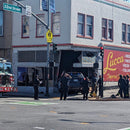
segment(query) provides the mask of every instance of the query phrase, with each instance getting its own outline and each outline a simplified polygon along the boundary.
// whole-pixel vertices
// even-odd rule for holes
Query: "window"
[[[44,31],[45,29],[43,24],[38,20],[36,20],[36,37],[44,37]],[[37,16],[41,18],[39,19],[42,19],[44,22],[44,14],[41,14]]]
[[[87,16],[86,19],[87,23],[86,21],[86,35],[89,37],[93,37],[93,16]]]
[[[93,16],[86,15],[82,14],[78,14],[78,36],[81,37],[79,36],[83,37],[88,38],[93,38]]]
[[[126,24],[122,24],[122,42],[126,42]]]
[[[0,36],[3,36],[3,11],[0,11]]]
[[[29,17],[25,16],[22,16],[22,37],[25,38],[29,38]]]
[[[130,43],[130,25],[124,24],[123,22],[122,27],[122,43]]]
[[[83,36],[84,34],[84,15],[82,14],[78,14],[78,35],[79,35]]]
[[[59,36],[60,34],[60,13],[54,13],[56,14],[52,14],[52,31],[54,36]]]
[[[127,42],[130,43],[130,25],[128,25],[127,32]]]
[[[113,40],[113,21],[112,20],[104,19],[103,17],[102,22],[102,40],[106,40],[111,41]]]

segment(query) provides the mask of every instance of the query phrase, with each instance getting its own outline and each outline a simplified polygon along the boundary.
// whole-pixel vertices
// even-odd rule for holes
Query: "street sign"
[[[32,12],[31,6],[26,5],[26,13],[25,11],[26,16],[32,17],[31,16],[33,15],[31,14]]]
[[[22,8],[17,6],[5,3],[3,3],[3,10],[5,10],[9,11],[22,13]]]
[[[52,30],[48,30],[46,34],[47,41],[48,43],[52,43],[53,35],[51,31]]]

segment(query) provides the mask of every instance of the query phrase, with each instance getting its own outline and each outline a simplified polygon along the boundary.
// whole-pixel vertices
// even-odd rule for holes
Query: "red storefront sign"
[[[122,75],[130,75],[130,52],[117,51],[113,50],[104,50],[104,71],[103,69],[104,77],[104,81],[118,81],[120,73]]]

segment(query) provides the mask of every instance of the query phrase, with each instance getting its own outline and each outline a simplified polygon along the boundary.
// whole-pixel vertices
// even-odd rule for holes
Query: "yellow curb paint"
[[[107,115],[99,115],[102,117],[107,117]]]

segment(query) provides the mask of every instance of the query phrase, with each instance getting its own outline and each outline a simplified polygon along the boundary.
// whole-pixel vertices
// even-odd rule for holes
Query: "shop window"
[[[36,37],[44,37],[45,33],[44,35],[45,31],[45,28],[43,24],[38,20],[36,20]],[[37,16],[41,18],[39,19],[42,19],[44,22],[44,14],[40,14]]]
[[[22,16],[22,38],[29,38],[29,17],[25,16]]]
[[[112,41],[113,39],[113,20],[104,19],[103,17],[102,22],[102,40]]]
[[[60,13],[59,12],[57,13],[52,14],[52,31],[54,36],[59,36],[60,34],[60,25],[61,27],[60,22]]]
[[[0,11],[0,36],[3,36],[3,11]]]

